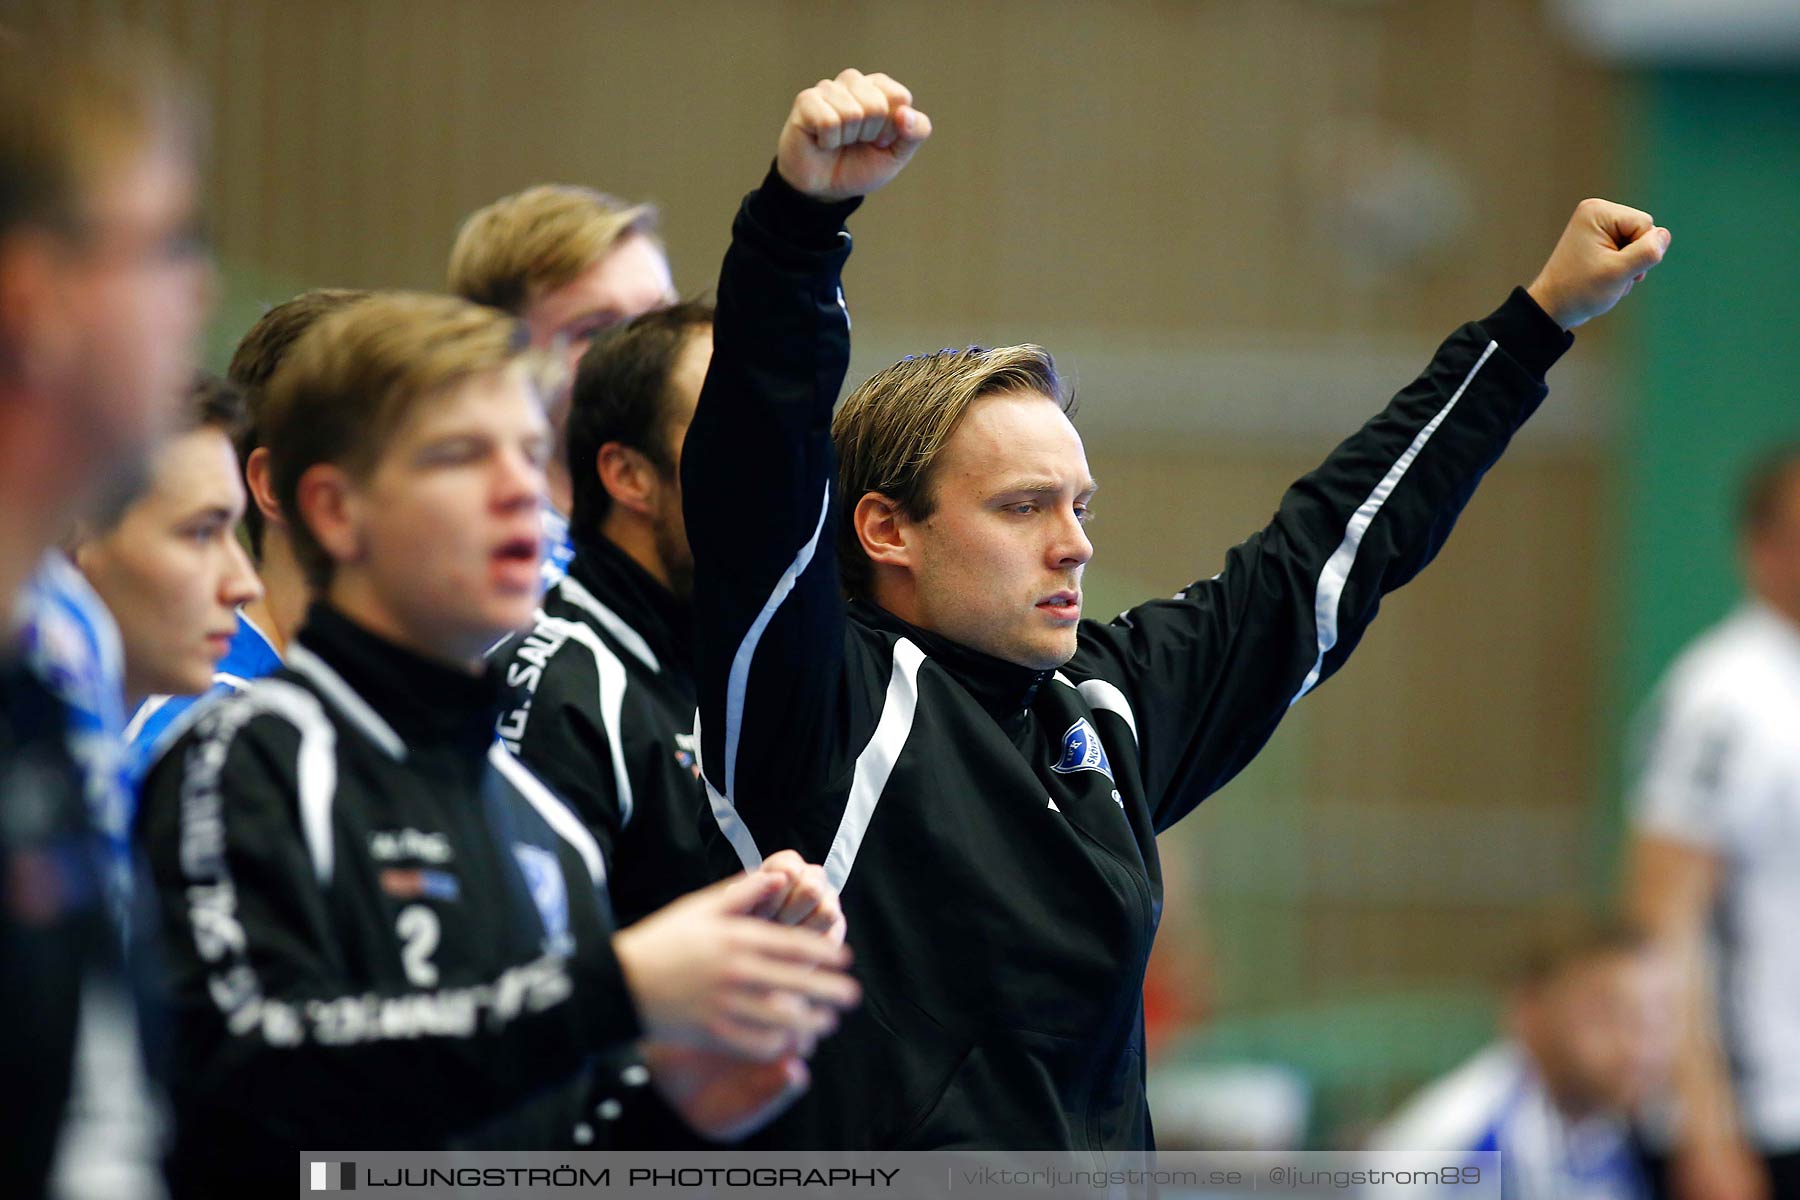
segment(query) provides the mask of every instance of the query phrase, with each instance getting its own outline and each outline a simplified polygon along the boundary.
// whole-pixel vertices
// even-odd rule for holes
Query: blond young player
[[[523,333],[511,318],[452,298],[388,295],[351,305],[311,328],[273,379],[265,416],[270,473],[300,565],[318,596],[279,673],[209,706],[151,771],[138,827],[162,903],[177,1044],[175,1184],[196,1190],[292,1183],[293,1154],[304,1146],[418,1148],[476,1144],[522,1148],[580,1144],[592,1101],[588,1069],[596,1056],[641,1038],[669,1101],[699,1123],[734,1130],[787,1102],[805,1083],[804,1057],[854,999],[831,896],[797,897],[793,876],[763,870],[686,898],[623,931],[613,932],[600,853],[568,809],[494,740],[499,683],[481,657],[493,640],[528,620],[538,598],[539,514],[550,438]],[[784,913],[807,927],[787,928],[760,918]]]

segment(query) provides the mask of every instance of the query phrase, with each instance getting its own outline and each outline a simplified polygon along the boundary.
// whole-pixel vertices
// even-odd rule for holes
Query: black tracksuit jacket
[[[638,1022],[612,949],[601,853],[578,819],[494,739],[500,681],[469,676],[419,658],[370,634],[327,607],[314,606],[285,670],[213,705],[159,761],[146,783],[137,830],[159,898],[174,1030],[176,1141],[171,1173],[177,1192],[243,1194],[292,1190],[300,1149],[427,1149],[450,1145],[566,1148],[590,1100],[588,1066],[594,1055],[637,1037]]]
[[[490,654],[508,685],[498,733],[510,749],[576,811],[595,838],[606,858],[611,905],[620,927],[711,881],[699,838],[705,800],[692,736],[696,703],[692,664],[691,610],[609,540],[580,536],[566,576],[549,589],[531,628],[508,639]]]
[[[531,628],[506,639],[489,654],[507,685],[498,731],[504,744],[571,806],[593,835],[605,858],[611,906],[618,926],[624,927],[716,879],[700,841],[705,799],[693,734],[696,700],[693,672],[691,609],[604,536],[575,536],[575,554],[564,577],[548,589]],[[597,1074],[607,1144],[620,1149],[692,1149],[710,1146],[651,1090],[621,1087],[636,1059],[626,1056]]]
[[[702,762],[721,853],[747,864],[776,847],[794,846],[840,886],[866,1000],[818,1051],[811,1093],[758,1144],[825,1148],[1139,1148],[1153,1143],[1144,1085],[1141,987],[1162,898],[1155,838],[1238,772],[1266,741],[1290,705],[1340,667],[1375,614],[1381,595],[1407,581],[1433,558],[1477,484],[1545,394],[1543,374],[1571,341],[1519,290],[1490,317],[1452,332],[1419,378],[1286,493],[1271,523],[1228,552],[1222,571],[1107,622],[1082,621],[1076,654],[1059,672],[1039,672],[998,661],[841,597],[835,550],[835,462],[828,425],[848,361],[849,335],[839,276],[850,247],[841,222],[855,204],[813,204],[772,176],[739,212],[719,283],[714,357],[682,456],[686,519],[695,561]]]
[[[44,1194],[72,1087],[83,977],[109,961],[115,931],[106,918],[95,836],[88,824],[80,774],[67,749],[68,725],[64,705],[20,664],[0,660],[0,1195],[28,1200]]]

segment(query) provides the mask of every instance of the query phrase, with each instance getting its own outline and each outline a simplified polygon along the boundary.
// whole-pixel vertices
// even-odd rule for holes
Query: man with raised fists
[[[793,847],[841,890],[866,999],[814,1061],[814,1091],[769,1131],[770,1144],[799,1147],[1128,1149],[1152,1142],[1143,1088],[1141,983],[1162,900],[1155,838],[1245,766],[1292,704],[1341,667],[1385,595],[1430,562],[1481,478],[1545,396],[1544,374],[1572,343],[1568,330],[1610,309],[1665,253],[1670,235],[1641,211],[1585,200],[1535,281],[1448,337],[1422,374],[1285,495],[1277,515],[1175,598],[1148,601],[1108,623],[1082,619],[1082,571],[1094,551],[1084,527],[1095,485],[1050,353],[1036,346],[951,350],[907,359],[876,374],[831,415],[849,356],[849,322],[838,279],[851,245],[842,223],[866,195],[891,181],[932,131],[907,89],[886,76],[849,71],[799,93],[780,138],[775,169],[740,208],[719,284],[713,359],[681,462],[698,613],[701,753],[720,854],[753,868],[768,847]]]

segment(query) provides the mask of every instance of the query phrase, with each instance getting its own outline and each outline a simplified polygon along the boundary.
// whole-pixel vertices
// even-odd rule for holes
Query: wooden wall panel
[[[92,0],[79,7],[27,0],[78,19],[118,11],[165,31],[207,78],[220,113],[212,187],[220,249],[228,259],[304,283],[434,286],[460,216],[494,196],[543,179],[575,179],[662,203],[682,285],[707,286],[737,197],[757,180],[792,92],[844,64],[886,69],[913,84],[941,135],[906,178],[857,221],[862,247],[851,270],[865,321],[978,328],[997,319],[1093,322],[1181,337],[1198,329],[1317,334],[1340,330],[1435,334],[1444,313],[1485,309],[1498,288],[1533,271],[1574,201],[1611,181],[1612,88],[1607,74],[1561,48],[1535,0],[1412,0],[1351,4],[1319,0],[928,0],[906,5],[821,6],[804,0],[696,0],[667,4],[561,0]],[[1346,268],[1320,226],[1319,173],[1308,164],[1341,138],[1373,126],[1424,151],[1466,192],[1468,224],[1451,245],[1372,281]]]

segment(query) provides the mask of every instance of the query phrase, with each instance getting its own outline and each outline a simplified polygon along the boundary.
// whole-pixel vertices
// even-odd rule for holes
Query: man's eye
[[[161,257],[170,263],[185,263],[205,258],[211,251],[211,242],[208,229],[197,219],[186,223],[166,236],[160,247]]]
[[[589,318],[568,327],[564,330],[564,335],[571,346],[587,347],[595,337],[618,322],[616,318],[608,315]]]
[[[1029,501],[1010,505],[1008,510],[1019,515],[1030,515],[1034,513],[1038,510],[1038,505],[1034,502]]]
[[[1093,511],[1089,506],[1081,505],[1076,505],[1074,511],[1077,521],[1084,524],[1091,520],[1093,515]]]
[[[467,462],[477,457],[481,449],[476,443],[467,439],[458,439],[438,443],[426,447],[419,458],[427,465],[449,465]]]

